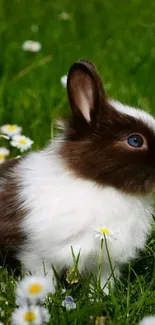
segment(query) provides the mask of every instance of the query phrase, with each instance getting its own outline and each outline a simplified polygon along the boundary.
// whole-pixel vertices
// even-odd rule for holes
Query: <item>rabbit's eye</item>
[[[131,147],[138,148],[142,147],[144,143],[143,137],[141,135],[137,134],[133,134],[129,136],[127,140],[128,143]]]

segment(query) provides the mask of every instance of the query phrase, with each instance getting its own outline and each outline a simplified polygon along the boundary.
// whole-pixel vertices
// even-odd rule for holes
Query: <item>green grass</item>
[[[30,0],[16,0],[10,1],[0,0],[0,124],[15,123],[22,126],[24,134],[28,136],[34,140],[34,149],[44,146],[50,137],[54,119],[61,116],[65,116],[69,111],[66,92],[60,84],[60,77],[68,72],[70,65],[75,61],[83,57],[93,61],[103,77],[105,88],[110,96],[128,104],[142,107],[155,114],[155,24],[154,20],[155,4],[153,0],[146,2],[138,0],[127,1],[121,0],[93,0],[88,3],[81,0],[70,1],[66,0]],[[73,296],[77,304],[77,310],[70,313],[65,312],[60,305],[66,294],[61,294],[61,288],[53,298],[53,303],[48,303],[52,319],[51,324],[89,324],[89,315],[100,316],[104,314],[109,319],[108,324],[135,324],[145,315],[155,313],[155,244],[154,235],[152,235],[144,252],[132,265],[127,267],[123,274],[123,281],[106,297],[98,289],[94,295],[94,304],[90,304],[88,284],[88,280],[83,278],[77,285],[67,285],[67,293]],[[6,270],[1,267],[0,272],[1,291],[0,296],[0,320],[8,325],[11,312],[15,309],[14,284],[15,275],[9,276]],[[38,40],[42,45],[42,50],[36,54],[24,52],[21,48],[22,43],[28,39]],[[70,12],[72,19],[68,21],[58,20],[59,15],[63,12]],[[36,25],[40,28],[34,33],[31,29],[31,25]]]

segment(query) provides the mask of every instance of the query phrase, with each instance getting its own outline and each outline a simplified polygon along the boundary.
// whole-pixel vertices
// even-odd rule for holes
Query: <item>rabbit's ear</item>
[[[94,65],[90,62],[86,60],[80,60],[71,66],[68,76],[67,85],[68,94],[69,100],[73,115],[74,115],[75,119],[80,116],[84,116],[83,117],[87,123],[90,123],[97,112],[101,101],[105,96],[103,85],[100,77]]]

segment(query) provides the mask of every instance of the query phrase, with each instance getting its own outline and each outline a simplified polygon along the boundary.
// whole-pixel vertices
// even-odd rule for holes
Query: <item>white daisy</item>
[[[24,51],[36,52],[40,51],[42,47],[41,43],[40,43],[36,41],[30,40],[25,41],[22,45],[22,47]]]
[[[100,228],[98,232],[97,230],[95,236],[96,237],[100,238],[100,240],[105,239],[105,236],[107,239],[110,238],[116,239],[115,235],[111,233],[108,229],[104,228]]]
[[[12,136],[20,134],[22,130],[22,128],[17,125],[5,124],[7,125],[4,125],[0,127],[0,131],[4,134],[10,137],[12,137]]]
[[[69,297],[66,297],[64,301],[62,301],[62,306],[66,308],[66,310],[69,310],[67,311],[71,310],[76,309],[76,303],[75,303],[73,298],[71,296],[67,296]]]
[[[4,147],[0,147],[0,164],[4,162],[6,157],[7,156],[8,156],[10,152],[9,151],[8,149]]]
[[[155,325],[155,316],[150,316],[152,315],[145,317],[140,321],[139,325]]]
[[[11,325],[30,325],[28,324],[37,325],[41,325],[45,323],[43,322],[48,322],[50,318],[50,316],[48,310],[43,307],[37,306],[24,306],[19,308],[18,308],[13,312],[11,320]]]
[[[61,84],[65,89],[67,85],[67,77],[68,79],[67,75],[63,75],[65,76],[62,76],[60,80],[61,80]]]
[[[39,28],[37,25],[31,25],[31,31],[35,33],[36,32],[38,32]]]
[[[8,156],[10,152],[7,148],[3,147],[0,147],[0,154],[5,155],[3,156]]]
[[[23,305],[24,298],[26,301],[27,299],[33,303],[43,299],[50,291],[50,290],[52,287],[51,281],[49,277],[33,276],[28,276],[19,282],[19,283],[16,290],[17,300],[20,305],[20,298]]]
[[[61,20],[71,20],[72,18],[71,14],[67,12],[63,12],[57,17]]]
[[[21,153],[22,152],[29,149],[32,146],[33,142],[31,139],[23,135],[15,135],[12,139],[12,141],[10,143],[12,146],[17,148],[20,149]]]

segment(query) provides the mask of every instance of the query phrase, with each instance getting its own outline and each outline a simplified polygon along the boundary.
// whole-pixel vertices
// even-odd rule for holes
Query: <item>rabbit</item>
[[[155,185],[155,119],[149,114],[142,110],[124,105],[110,98],[106,94],[101,78],[94,65],[87,60],[81,59],[73,64],[68,72],[67,87],[68,97],[71,110],[70,117],[62,124],[63,132],[48,144],[46,148],[40,151],[32,152],[20,158],[4,162],[0,169],[0,248],[6,249],[14,255],[16,259],[21,261],[25,271],[32,274],[41,275],[45,273],[53,279],[51,291],[55,292],[57,286],[52,264],[59,275],[65,269],[71,268],[74,264],[71,247],[76,258],[80,254],[78,268],[81,273],[93,272],[97,277],[98,267],[98,261],[102,237],[103,239],[103,247],[101,265],[101,286],[104,290],[108,290],[108,280],[113,284],[111,265],[115,276],[119,279],[121,266],[136,257],[138,252],[144,248],[152,227],[153,203],[152,195]],[[104,245],[106,240],[111,262]]]

